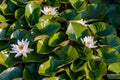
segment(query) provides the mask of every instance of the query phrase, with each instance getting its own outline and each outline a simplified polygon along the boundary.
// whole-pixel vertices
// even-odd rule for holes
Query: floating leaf
[[[64,33],[60,32],[59,32],[55,34],[50,38],[49,43],[50,46],[56,46],[60,44],[61,42],[66,40],[67,38],[67,37]]]
[[[84,72],[85,71],[75,73],[73,72],[68,68],[65,69],[65,70],[68,75],[69,76],[71,80],[75,80],[75,79],[79,80],[83,78],[80,76],[83,76]]]
[[[2,65],[0,65],[0,74],[2,72],[6,69],[8,68]]]
[[[42,26],[39,22],[36,26],[39,31],[40,32],[42,33],[40,34],[47,35],[51,36],[59,30],[61,26],[59,23],[55,22],[51,22],[51,23],[45,26]]]
[[[23,20],[19,20],[17,21],[10,26],[7,32],[8,35],[10,35],[16,30],[26,28],[26,26],[27,26],[25,21]]]
[[[11,53],[7,58],[5,61],[5,64],[9,67],[11,67],[17,65],[17,64],[22,63],[22,59],[19,57],[20,58],[15,58],[15,53]]]
[[[112,80],[116,79],[120,79],[120,74],[107,74],[108,79],[112,79]]]
[[[90,60],[92,58],[93,52],[90,48],[85,47],[82,49],[78,49],[79,54],[79,58],[83,60]]]
[[[59,58],[64,61],[65,64],[72,62],[78,58],[79,56],[77,51],[74,47],[70,46],[65,46],[63,47],[57,51],[56,50],[56,54],[60,57]]]
[[[78,19],[76,20],[80,19],[81,16],[73,9],[68,9],[62,12],[61,13],[61,17],[65,18],[66,20],[67,21],[74,20]]]
[[[103,43],[112,47],[116,47],[120,45],[120,38],[115,35],[109,35],[105,37],[102,41],[102,43]]]
[[[80,11],[85,9],[87,4],[86,1],[82,0],[69,0],[72,5],[76,10]]]
[[[0,15],[0,22],[6,22],[6,20],[4,16]]]
[[[15,12],[15,18],[18,19],[25,17],[24,16],[25,9],[23,8],[19,8],[21,9],[17,9]]]
[[[3,80],[13,80],[15,78],[23,76],[22,75],[22,69],[17,67],[13,67],[9,68],[3,71],[0,75],[0,79]]]
[[[0,50],[2,50],[8,47],[10,43],[8,42],[10,41],[4,40],[0,40]]]
[[[86,69],[86,76],[88,79],[95,80],[101,80],[103,76],[107,73],[107,68],[105,63],[104,62],[94,61],[89,61],[87,65],[85,71]]]
[[[7,64],[5,62],[8,56],[8,55],[1,52],[0,55],[0,64],[6,66],[7,68]]]
[[[84,26],[76,22],[70,22],[69,24],[66,32],[69,38],[69,39],[74,40],[78,40],[83,34],[84,36],[85,31],[86,33],[87,27]]]
[[[108,66],[108,70],[114,72],[118,74],[120,73],[120,69],[119,66],[120,68],[120,63],[119,62],[117,63],[113,63]]]
[[[25,39],[32,40],[33,38],[31,34],[29,34],[31,33],[23,29],[18,29],[12,33],[11,36],[12,39],[20,39],[18,40]]]
[[[27,79],[32,80],[33,80],[35,75],[33,75],[33,72],[35,74],[35,65],[34,64],[30,64],[26,66],[25,67],[23,71],[23,79],[25,80],[29,80]]]
[[[26,58],[24,57],[22,57],[23,62],[33,62],[36,63],[34,62],[42,63],[48,60],[49,59],[49,55],[38,54],[34,52],[30,52],[32,53],[28,53]]]
[[[57,70],[55,69],[59,67],[59,64],[60,66],[63,62],[63,61],[56,58],[54,58],[50,57],[50,59],[39,66],[39,72],[38,73],[42,75],[48,76],[49,75],[55,75]]]
[[[24,0],[12,0],[10,1],[18,6],[22,6],[21,7],[25,5],[25,3],[21,2]]]
[[[111,24],[118,26],[116,25],[120,25],[120,19],[117,17],[120,17],[119,13],[120,15],[120,6],[118,5],[113,5],[109,7],[108,6],[106,19],[109,23],[113,23]],[[117,19],[117,20],[116,21],[116,19]]]
[[[100,56],[104,62],[108,64],[118,62],[120,61],[119,57],[120,59],[120,55],[118,51],[113,48],[109,47],[103,47],[97,50],[97,51]]]
[[[37,53],[40,54],[45,54],[49,53],[52,49],[53,48],[48,45],[49,38],[44,38],[40,40],[37,42]]]
[[[92,24],[88,27],[92,30],[92,32],[98,35],[99,36],[106,36],[112,34],[116,34],[115,29],[113,26],[102,22],[97,22]]]
[[[83,14],[81,14],[83,18],[83,19],[87,20],[92,19],[103,19],[104,18],[106,13],[106,9],[103,5],[99,4],[89,4],[91,5],[87,5],[86,10],[81,13]]]
[[[86,61],[81,60],[77,60],[75,61],[71,64],[70,69],[74,72],[78,72],[84,70],[84,69],[86,62]]]
[[[48,2],[48,6],[59,7],[60,6],[60,2],[57,0],[48,0],[49,4]]]
[[[29,26],[32,26],[36,24],[39,20],[39,18],[41,14],[41,12],[40,14],[41,10],[40,12],[41,8],[37,2],[33,1],[30,2],[30,3],[26,5],[25,10],[25,15],[26,21],[27,21]]]

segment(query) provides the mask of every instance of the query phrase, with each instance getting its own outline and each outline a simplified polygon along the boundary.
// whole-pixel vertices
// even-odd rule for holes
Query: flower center
[[[52,12],[53,11],[49,10],[48,9],[47,14],[51,14]]]
[[[21,51],[24,47],[24,45],[20,45],[19,48]]]
[[[86,45],[90,45],[92,43],[90,41],[86,41],[85,43]]]

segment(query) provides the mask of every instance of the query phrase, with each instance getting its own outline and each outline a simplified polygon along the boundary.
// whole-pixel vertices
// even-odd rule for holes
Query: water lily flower
[[[84,39],[80,38],[82,42],[86,47],[91,48],[96,48],[98,46],[95,46],[95,45],[97,41],[94,41],[94,38],[91,36],[85,36]]]
[[[28,49],[29,41],[27,39],[25,40],[22,39],[21,41],[19,40],[18,39],[17,44],[11,44],[12,49],[13,50],[9,52],[14,53],[18,53],[14,56],[17,57],[18,57],[22,55],[25,57],[27,57],[27,54],[25,53],[28,53],[34,50],[29,48]]]
[[[43,14],[48,15],[58,15],[58,13],[56,9],[57,8],[51,7],[47,7],[47,6],[42,9],[44,10],[41,10]]]
[[[79,23],[85,26],[89,26],[89,24],[86,24],[86,21],[82,19],[80,20],[78,20],[77,23]]]

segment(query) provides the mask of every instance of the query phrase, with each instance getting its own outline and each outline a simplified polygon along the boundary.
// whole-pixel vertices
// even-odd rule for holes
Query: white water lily
[[[85,36],[84,39],[80,38],[82,42],[86,47],[91,48],[96,48],[98,46],[95,46],[95,45],[97,41],[94,41],[94,38],[91,36]]]
[[[25,40],[22,39],[20,42],[18,39],[17,44],[11,44],[12,49],[13,50],[9,52],[14,53],[18,53],[14,56],[17,57],[24,55],[22,56],[27,57],[27,54],[25,53],[28,53],[34,50],[29,48],[28,49],[29,41],[27,39]]]
[[[48,15],[58,15],[58,13],[56,9],[57,8],[51,7],[47,7],[47,6],[42,9],[44,10],[41,10],[43,14]]]
[[[85,26],[89,26],[89,24],[86,24],[86,21],[82,19],[77,21],[76,22],[81,24]]]

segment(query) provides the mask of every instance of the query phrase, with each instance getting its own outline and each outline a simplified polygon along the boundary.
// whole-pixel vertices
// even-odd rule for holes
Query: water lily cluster
[[[120,14],[120,9],[119,0],[79,0],[1,0],[0,3],[0,80],[99,80],[120,79],[120,36],[119,32],[120,18],[119,20]]]

